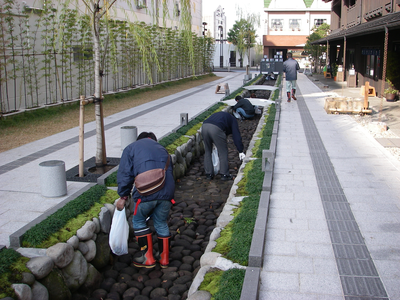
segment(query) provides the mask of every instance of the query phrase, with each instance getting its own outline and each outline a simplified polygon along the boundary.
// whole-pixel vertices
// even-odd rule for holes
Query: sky
[[[202,0],[203,10],[203,17],[208,16],[212,17],[214,12],[220,4],[222,8],[224,8],[227,24],[227,32],[232,28],[237,18],[236,12],[238,7],[242,9],[242,10],[245,15],[253,13],[259,13],[262,20],[263,16],[264,0],[247,0],[243,1],[235,0]],[[256,28],[258,37],[257,40],[262,40],[262,30]]]

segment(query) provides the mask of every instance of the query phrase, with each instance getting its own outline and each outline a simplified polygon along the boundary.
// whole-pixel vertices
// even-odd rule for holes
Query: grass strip
[[[209,272],[205,275],[204,279],[199,288],[199,290],[204,290],[210,292],[212,300],[236,300],[240,299],[240,297],[245,275],[245,269],[231,269],[226,271],[217,270]]]
[[[105,186],[99,185],[95,185],[85,192],[73,200],[69,202],[63,207],[51,215],[41,222],[37,224],[24,233],[22,237],[22,243],[23,247],[37,247],[54,233],[61,229],[68,221],[87,211],[96,203],[100,202],[100,198],[106,193],[107,189]]]

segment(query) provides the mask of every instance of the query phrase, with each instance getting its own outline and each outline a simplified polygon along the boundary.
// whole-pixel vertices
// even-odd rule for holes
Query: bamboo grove
[[[80,95],[88,96],[93,94],[94,80],[93,41],[90,21],[87,15],[78,14],[76,10],[66,7],[57,10],[45,3],[41,11],[28,11],[13,0],[0,0],[0,113],[4,114],[78,99]],[[143,23],[112,20],[102,20],[101,31],[105,40],[109,38],[112,42],[103,54],[103,62],[102,91],[106,93],[122,91],[150,84],[155,84],[201,74],[209,72],[213,54],[213,42],[211,38],[197,36],[186,29],[173,29]],[[188,35],[191,36],[191,43],[187,43]]]

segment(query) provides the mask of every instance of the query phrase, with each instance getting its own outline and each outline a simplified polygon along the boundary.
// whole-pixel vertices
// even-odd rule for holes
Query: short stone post
[[[125,148],[125,147],[134,142],[137,140],[137,127],[135,126],[125,126],[121,127],[121,150],[122,152]]]
[[[49,161],[44,161],[39,164],[40,170],[41,190],[42,196],[47,197],[60,197],[66,195],[67,193],[66,174],[64,161],[56,160],[51,160]]]
[[[180,125],[183,126],[187,125],[188,123],[188,113],[181,113],[180,116]]]

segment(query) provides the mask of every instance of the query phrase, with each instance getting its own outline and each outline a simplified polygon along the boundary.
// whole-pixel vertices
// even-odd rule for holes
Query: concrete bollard
[[[137,140],[137,127],[135,126],[125,126],[121,127],[121,150],[122,152],[125,148],[125,147],[134,142]]]
[[[40,168],[41,192],[43,197],[60,197],[66,195],[67,193],[66,174],[64,161],[54,160],[44,161],[39,164]]]
[[[180,116],[180,125],[183,126],[188,124],[188,113],[181,113]]]

